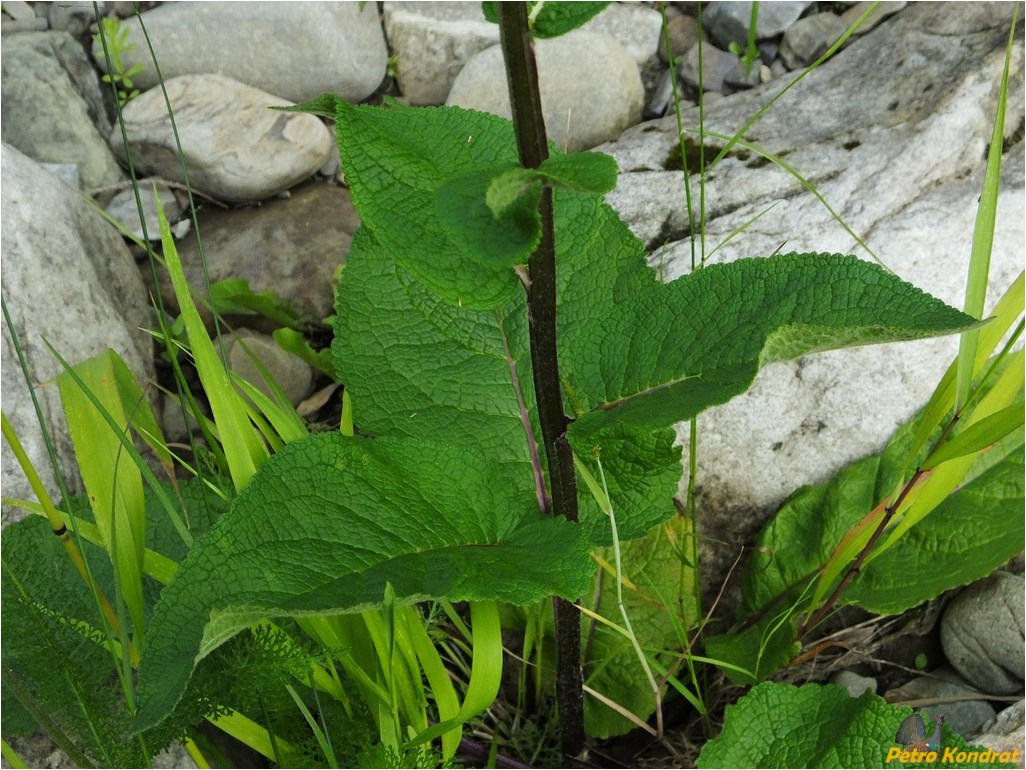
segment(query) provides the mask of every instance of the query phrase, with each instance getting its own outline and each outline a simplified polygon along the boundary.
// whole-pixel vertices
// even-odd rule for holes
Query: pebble
[[[293,190],[289,196],[266,201],[260,206],[225,210],[209,207],[201,212],[200,225],[209,278],[213,282],[231,278],[245,279],[253,292],[272,291],[290,302],[305,321],[321,321],[333,312],[332,278],[334,272],[347,253],[354,233],[360,223],[347,189],[314,181]],[[204,285],[197,239],[191,234],[177,244],[188,282],[196,288]],[[250,316],[231,318],[233,325],[246,325],[268,333],[278,326]],[[177,312],[177,304],[166,275],[162,274],[161,295],[172,312]]]
[[[799,20],[789,27],[784,34],[780,50],[780,55],[786,65],[793,70],[807,66],[825,53],[847,30],[847,26],[841,18],[831,13],[820,13]]]
[[[230,370],[258,388],[271,399],[275,399],[274,389],[264,376],[265,371],[293,406],[298,405],[309,392],[313,381],[313,373],[311,367],[299,357],[282,349],[272,337],[246,329],[239,329],[226,336],[227,358]]]
[[[702,19],[712,41],[726,51],[732,41],[743,48],[747,45],[751,15],[752,1],[734,2],[718,1],[707,3],[703,11]],[[756,39],[763,39],[779,35],[795,23],[811,3],[782,0],[778,2],[759,2]]]
[[[1024,643],[1024,576],[999,571],[967,588],[948,605],[941,623],[941,640],[947,658],[960,673],[982,691],[995,694],[1009,694],[1022,691],[1026,666],[1023,655]]]
[[[644,92],[637,66],[618,41],[607,35],[578,29],[556,39],[536,41],[536,49],[542,105],[549,139],[562,149],[576,151],[590,148],[619,136],[625,129],[641,121]],[[495,85],[505,80],[500,47],[494,46],[473,57],[463,69],[453,85],[447,104],[484,111],[509,118],[511,114],[507,89]],[[575,72],[575,78],[566,78],[566,72]]]
[[[720,92],[724,88],[725,80],[739,63],[737,57],[704,41],[701,46],[701,88],[707,92]],[[680,66],[680,73],[684,81],[694,88],[699,88],[699,46],[695,46],[686,55]]]
[[[332,134],[316,115],[269,110],[269,106],[289,106],[290,102],[221,75],[184,75],[166,81],[167,96],[173,106],[180,141],[189,166],[189,180],[195,188],[215,199],[228,202],[248,202],[272,197],[314,174],[336,151]],[[129,102],[123,110],[124,122],[134,161],[140,173],[157,175],[171,181],[186,183],[176,152],[176,141],[160,88],[149,90]],[[113,150],[123,157],[125,152],[120,127],[115,127],[110,139]]]
[[[307,101],[328,92],[356,102],[376,91],[386,73],[387,50],[375,3],[331,2],[275,3],[262,2],[168,2],[141,15],[157,55],[165,81],[182,75],[221,74],[293,102]],[[121,22],[128,33],[128,43],[137,46],[124,54],[125,68],[143,63],[145,69],[134,78],[136,86],[144,91],[158,84],[145,39],[141,33],[139,19],[132,17]],[[93,56],[102,71],[106,71],[102,47],[93,44]]]
[[[680,58],[698,42],[698,29],[697,20],[693,17],[685,15],[679,15],[669,20],[667,25],[670,39],[672,54],[675,60]],[[659,51],[660,60],[663,64],[667,63],[665,46],[660,42]]]
[[[656,10],[640,3],[621,3],[615,2],[609,4],[603,11],[582,26],[581,30],[607,34],[618,41],[639,66],[645,65],[657,52],[662,45],[661,35],[662,19],[661,14]]]
[[[854,699],[866,692],[871,692],[875,693],[877,689],[877,683],[875,679],[859,675],[849,671],[839,671],[830,677],[830,683],[843,687]]]
[[[391,0],[384,3],[383,21],[388,39],[395,56],[396,77],[400,91],[407,102],[414,105],[439,105],[444,103],[459,72],[472,56],[499,42],[498,26],[484,18],[480,3],[466,2],[399,2]]]
[[[942,699],[957,697],[978,697],[982,692],[963,679],[951,666],[946,666],[912,680],[887,694],[887,699],[892,702],[913,700]],[[928,723],[936,716],[942,715],[953,731],[965,736],[975,735],[983,726],[994,718],[996,712],[989,702],[979,699],[967,699],[958,701],[939,703],[922,707],[924,718]]]
[[[132,189],[128,188],[115,194],[105,208],[106,212],[121,224],[137,238],[142,239],[144,235],[135,193]],[[139,192],[146,224],[146,234],[151,241],[160,242],[161,236],[157,211],[153,180],[140,180]],[[183,211],[176,197],[170,188],[163,184],[157,183],[156,193],[163,208],[168,222],[173,225],[183,218]]]

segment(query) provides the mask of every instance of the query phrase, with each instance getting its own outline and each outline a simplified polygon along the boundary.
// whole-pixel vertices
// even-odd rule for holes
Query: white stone
[[[165,79],[188,74],[219,73],[294,102],[309,101],[328,91],[354,102],[369,96],[381,83],[385,75],[387,50],[375,3],[345,2],[178,2],[165,4],[141,14]],[[128,30],[128,42],[137,45],[123,57],[126,69],[141,63],[146,68],[134,78],[137,87],[143,90],[157,86],[158,80],[137,17],[122,20],[122,27]],[[93,56],[103,71],[107,70],[101,47],[94,43]]]
[[[411,105],[438,105],[444,103],[457,76],[464,65],[473,55],[497,43],[499,39],[498,26],[484,18],[480,2],[421,2],[392,1],[384,3],[384,23],[388,40],[396,59],[396,77],[401,93]]]
[[[624,129],[640,121],[644,94],[637,66],[619,43],[608,35],[580,30],[575,30],[561,37],[535,42],[543,111],[549,138],[561,148],[573,151],[589,148],[619,135]],[[493,46],[477,55],[464,67],[453,86],[447,104],[485,111],[507,118],[511,115],[500,46]]]
[[[154,377],[151,338],[139,328],[153,326],[147,296],[133,258],[119,235],[76,192],[15,149],[3,143],[0,158],[3,178],[2,211],[3,290],[6,304],[18,334],[45,421],[55,441],[58,459],[72,491],[80,490],[75,461],[57,388],[53,380],[63,369],[43,340],[48,341],[72,366],[109,348],[116,350],[143,386]],[[2,378],[3,409],[54,502],[61,498],[36,416],[6,325],[3,329]],[[36,500],[12,453],[6,447],[2,453],[2,485],[5,498]],[[4,506],[3,522],[22,517],[22,513]]]
[[[583,30],[605,33],[618,40],[638,65],[645,65],[651,57],[656,55],[661,45],[662,16],[656,9],[639,3],[612,3],[596,16],[581,26]]]
[[[272,197],[316,173],[335,151],[333,136],[319,118],[311,114],[274,111],[268,107],[291,105],[288,101],[225,77],[213,75],[184,75],[165,82],[174,113],[183,152],[189,168],[189,182],[200,191],[221,201],[246,202]],[[141,173],[157,175],[184,184],[174,136],[161,89],[152,89],[126,104],[123,114],[134,159]],[[115,152],[124,155],[120,126],[114,128],[110,141]]]

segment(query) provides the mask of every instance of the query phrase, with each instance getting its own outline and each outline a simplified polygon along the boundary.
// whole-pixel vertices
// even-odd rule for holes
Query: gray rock
[[[123,225],[127,230],[140,239],[144,237],[135,192],[129,188],[116,194],[105,207],[108,214]],[[161,236],[157,214],[156,201],[153,194],[154,186],[152,180],[140,180],[140,197],[146,224],[146,234],[150,241],[160,242]],[[156,191],[168,222],[173,225],[181,219],[183,210],[172,190],[165,185],[157,183]]]
[[[732,54],[717,48],[709,42],[703,41],[701,48],[701,88],[707,92],[717,92],[723,90],[725,79],[734,69],[738,63],[738,58]],[[695,46],[686,55],[679,68],[682,79],[694,88],[699,88],[699,46]]]
[[[207,208],[200,212],[199,225],[205,249],[209,277],[212,282],[230,278],[245,279],[253,291],[272,291],[290,302],[303,317],[312,321],[321,321],[333,312],[332,275],[344,258],[360,221],[346,189],[315,182],[296,189],[286,198],[267,201],[261,206],[227,211]],[[196,237],[191,235],[178,243],[188,283],[201,289],[204,285]],[[166,277],[162,275],[161,295],[172,312],[177,312],[177,304]],[[232,319],[269,333],[278,325],[260,326],[255,319]]]
[[[332,2],[276,3],[257,2],[185,2],[165,4],[142,14],[165,80],[188,74],[218,73],[295,102],[313,99],[328,91],[350,101],[359,101],[375,91],[385,76],[387,50],[375,3]],[[124,55],[125,68],[144,63],[145,69],[135,77],[136,86],[143,90],[157,86],[157,77],[137,18],[126,18],[122,23],[136,48]],[[102,49],[93,45],[93,55],[102,70],[107,71]]]
[[[789,27],[785,33],[781,44],[780,55],[786,65],[793,70],[806,66],[824,54],[847,30],[847,24],[838,16],[827,12],[813,15],[799,20]]]
[[[661,33],[662,19],[659,11],[639,3],[611,3],[600,13],[582,26],[582,30],[604,33],[618,40],[627,52],[638,65],[643,65],[651,58],[657,54],[657,50],[661,45]]]
[[[982,691],[997,694],[1008,694],[1021,691],[1026,673],[1023,654],[1024,644],[1024,578],[1003,571],[997,573],[969,587],[948,605],[941,622],[941,641],[948,660],[969,681]]]
[[[586,149],[618,136],[624,129],[638,122],[641,117],[644,93],[637,66],[619,43],[607,35],[578,29],[558,38],[537,41],[536,47],[542,106],[550,140],[571,151]],[[507,118],[511,116],[500,47],[494,46],[473,57],[463,69],[453,85],[447,104],[490,112]]]
[[[886,697],[889,702],[965,698],[925,706],[922,710],[924,720],[931,725],[936,717],[942,715],[952,730],[964,736],[972,735],[994,718],[996,711],[987,701],[980,698],[981,691],[960,677],[949,665],[907,682],[900,688],[890,691]]]
[[[877,683],[873,678],[861,676],[849,671],[839,671],[830,677],[830,683],[843,687],[853,698],[857,698],[867,691],[875,693],[877,689]]]
[[[727,49],[732,41],[742,46],[747,45],[748,33],[751,15],[752,2],[747,0],[740,2],[710,2],[705,8],[702,15],[703,23],[711,39],[722,48]],[[759,3],[756,38],[761,39],[781,34],[796,21],[811,3],[785,0],[781,2]]]
[[[737,89],[745,89],[753,87],[763,82],[763,72],[770,72],[760,60],[756,59],[751,65],[750,69],[745,66],[744,62],[737,60],[732,68],[724,77],[725,86]]]
[[[771,153],[782,153],[896,273],[956,307],[963,303],[966,268],[984,167],[983,153],[991,135],[997,89],[1012,8],[1005,5],[1005,19],[989,33],[944,38],[925,30],[938,16],[957,15],[953,23],[972,30],[993,12],[984,4],[912,5],[805,78],[746,132],[748,139]],[[830,352],[762,369],[749,392],[699,417],[698,479],[708,585],[716,589],[742,544],[750,541],[775,506],[800,485],[821,483],[853,460],[879,451],[891,434],[924,404],[959,347],[957,336],[916,342]],[[769,208],[756,224],[718,248],[714,262],[784,251],[841,252],[867,256],[817,199],[789,174],[753,155],[734,155],[717,166],[705,183],[707,252]],[[650,261],[664,279],[674,278],[690,270],[691,249],[674,119],[667,117],[629,129],[619,140],[595,149],[613,155],[620,169],[617,187],[606,198],[653,253]],[[1005,158],[991,268],[991,298],[996,298],[1021,271],[1024,222],[1023,143],[1016,138],[1017,118],[1005,126],[1010,148]],[[778,80],[706,105],[706,128],[731,136],[786,83]],[[1023,114],[1023,85],[1013,78],[1007,114]],[[689,137],[696,137],[697,110],[683,115]],[[1017,43],[1012,68],[1021,66],[1023,50]],[[693,177],[692,198],[699,199],[698,182]]]
[[[1026,751],[1024,744],[1026,740],[1026,728],[1024,724],[1026,712],[1026,702],[1019,700],[1018,702],[998,713],[995,718],[983,727],[982,732],[972,739],[973,743],[980,744],[999,752],[1012,752],[1018,750],[1020,758],[1018,764],[1021,768]]]
[[[49,26],[53,30],[65,31],[72,35],[76,40],[85,41],[89,36],[91,25],[95,23],[95,16],[93,3],[86,0],[61,0],[47,5]],[[101,17],[105,11],[106,2],[98,2]]]
[[[2,83],[0,89],[3,119],[0,129],[2,140],[39,162],[73,163],[79,166],[82,182],[89,189],[114,183],[123,178],[116,159],[107,145],[106,134],[110,125],[103,107],[98,77],[78,43],[66,32],[34,32],[5,37],[2,54]]]
[[[168,80],[165,85],[174,113],[183,152],[188,163],[190,184],[205,194],[221,201],[246,202],[272,197],[314,174],[335,151],[332,134],[318,117],[310,114],[273,111],[270,106],[289,106],[290,102],[226,77],[187,75]],[[174,135],[161,89],[152,89],[129,102],[123,111],[126,130],[138,172],[184,183]],[[115,127],[110,140],[116,153],[124,155],[121,127]]]
[[[405,99],[413,105],[438,105],[444,103],[457,76],[464,65],[473,55],[497,43],[499,38],[498,26],[484,19],[480,2],[412,2],[391,0],[384,4],[384,24],[388,40],[396,58],[396,80]]]
[[[279,388],[294,407],[309,393],[313,380],[313,371],[305,361],[279,347],[273,338],[247,329],[239,329],[229,335],[226,341],[227,362],[231,371],[258,388],[271,399],[275,399],[274,388]],[[271,380],[264,376],[265,372]]]
[[[881,2],[874,3],[868,0],[854,4],[841,15],[841,20],[846,26],[850,26],[856,22],[868,8],[873,7],[872,12],[853,34],[853,36],[861,36],[875,28],[883,21],[904,8],[908,4],[903,0],[885,0]]]
[[[698,31],[697,20],[692,16],[679,15],[668,21],[668,29],[671,45],[671,50],[675,59],[679,59],[698,43]],[[659,47],[660,62],[667,63],[665,47],[661,41]]]
[[[44,342],[46,338],[72,365],[110,348],[118,352],[141,384],[154,378],[151,338],[139,328],[153,326],[148,300],[133,259],[118,234],[74,191],[17,150],[3,143],[0,153],[2,209],[4,213],[0,248],[4,256],[3,291],[47,424],[55,440],[59,462],[74,492],[80,489],[73,453],[56,386],[48,382],[63,370]],[[58,500],[60,496],[30,398],[5,324],[0,372],[5,412],[51,496]],[[35,499],[11,452],[2,452],[2,483],[5,497]],[[21,517],[21,513],[4,506],[4,523]]]

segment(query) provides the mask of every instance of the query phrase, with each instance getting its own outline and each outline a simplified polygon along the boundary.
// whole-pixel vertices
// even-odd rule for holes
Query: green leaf
[[[529,2],[528,7],[532,33],[536,38],[550,38],[557,37],[582,25],[598,14],[608,6],[609,2],[556,2],[552,0],[544,0],[540,2]],[[495,2],[482,2],[482,9],[486,19],[494,23],[498,23],[498,15]]]
[[[522,291],[510,264],[503,261],[493,263],[456,242],[436,214],[436,191],[455,176],[517,165],[517,155],[511,124],[497,117],[455,108],[352,107],[339,102],[336,114],[343,168],[362,222],[403,267],[450,303],[476,308],[490,308]],[[481,207],[483,203],[485,185],[481,187]]]
[[[541,452],[536,423],[525,304],[521,291],[494,310],[461,309],[446,303],[396,263],[369,231],[357,231],[347,261],[346,280],[340,288],[333,346],[338,376],[353,397],[359,430],[372,435],[438,440],[471,446],[494,461],[520,465],[519,487],[532,490],[535,476],[532,458]],[[680,475],[679,453],[672,430],[646,431],[616,429],[595,435],[588,447],[600,446],[622,539],[638,537],[673,514],[672,500]],[[582,507],[582,522],[595,543],[610,544],[608,518],[585,498]],[[557,241],[561,252],[578,248],[580,237],[566,220],[557,221]],[[600,262],[606,255],[596,248],[593,259]]]
[[[681,599],[681,561],[678,542],[671,540],[665,528],[672,527],[679,539],[682,519],[676,518],[662,527],[655,528],[644,537],[622,545],[622,562],[632,585],[623,586],[624,603],[634,631],[643,649],[666,667],[674,662],[679,654],[681,640],[672,618],[679,610]],[[588,646],[585,664],[586,683],[644,720],[653,714],[656,706],[654,696],[630,640],[602,624],[596,624],[594,636]],[[601,702],[589,697],[585,701],[585,725],[588,736],[604,739],[623,734],[634,728],[635,724]],[[600,615],[618,624],[622,624],[617,598],[615,572],[603,572],[594,592],[599,598],[598,606],[588,603]],[[613,560],[611,549],[605,549],[603,557],[610,565]],[[680,621],[687,624],[698,619],[686,618]]]
[[[271,333],[275,341],[282,349],[299,357],[313,367],[329,377],[334,377],[334,369],[332,363],[332,354],[330,348],[315,350],[304,335],[290,328],[280,328]]]
[[[246,279],[230,278],[215,282],[210,285],[210,294],[214,309],[220,314],[261,315],[271,320],[293,329],[300,329],[302,325],[299,315],[289,301],[278,296],[272,291],[253,292]]]
[[[883,554],[867,563],[844,597],[874,612],[899,613],[952,588],[985,576],[1021,550],[1023,537],[1023,438],[1020,430],[975,461],[982,470],[969,470],[968,481]],[[747,612],[759,611],[790,586],[805,584],[833,553],[843,537],[899,485],[907,454],[918,429],[919,416],[896,432],[881,455],[857,460],[824,485],[802,488],[789,499],[759,536],[757,552],[745,567],[743,608]]]
[[[176,704],[197,661],[249,624],[264,617],[357,611],[380,604],[387,581],[393,584],[396,596],[406,602],[441,596],[457,600],[492,599],[523,604],[554,594],[575,597],[585,590],[592,570],[583,529],[563,520],[539,518],[530,488],[518,494],[512,467],[493,463],[476,448],[413,440],[361,439],[325,433],[292,444],[272,458],[236,500],[232,508],[195,547],[156,606],[139,675],[139,727],[155,724]]]
[[[750,627],[741,631],[705,638],[705,649],[707,656],[725,665],[720,666],[723,673],[736,684],[749,685],[761,681],[787,665],[802,649],[796,638],[796,625],[795,616],[791,608],[786,607],[775,612],[768,613]]]
[[[1017,447],[1007,454],[1002,460],[945,500],[922,522],[910,530],[893,546],[866,566],[846,592],[845,599],[872,612],[884,614],[897,614],[954,587],[970,584],[988,575],[1021,551],[1026,534],[1023,512],[1026,501],[1024,493],[1024,461],[1023,440],[1020,433]]]
[[[468,259],[487,268],[508,267],[526,263],[539,242],[541,233],[541,220],[538,212],[541,184],[535,182],[536,173],[518,167],[507,171],[508,165],[501,169],[489,169],[457,175],[439,187],[435,196],[435,213],[448,237],[461,249]],[[521,172],[528,176],[527,185],[517,185],[513,192],[513,182],[503,187],[511,192],[513,197],[503,201],[500,212],[495,210],[488,198],[496,179],[507,179],[511,173],[521,182],[525,181]]]
[[[768,768],[804,767],[943,767],[1004,766],[969,756],[959,759],[960,753],[983,748],[973,746],[944,726],[940,751],[925,754],[924,761],[886,761],[892,749],[905,750],[895,740],[898,729],[911,710],[890,705],[870,691],[854,699],[842,688],[832,685],[807,684],[800,687],[767,682],[757,686],[727,709],[722,733],[703,747],[697,764],[701,768],[759,767]]]
[[[950,460],[978,452],[998,442],[1017,428],[1021,428],[1025,422],[1022,405],[1015,405],[988,416],[969,427],[952,440],[944,444],[931,454],[921,467],[928,470]]]
[[[611,270],[576,276],[579,281],[567,284],[563,301],[572,308],[602,306],[602,316],[565,326],[564,345],[576,352],[565,373],[586,410],[571,427],[571,440],[613,424],[628,424],[654,428],[685,420],[748,389],[760,366],[827,349],[949,334],[979,323],[874,265],[849,256],[820,254],[790,254],[766,259],[746,259],[707,267],[667,284],[657,284],[651,271],[614,275]]]

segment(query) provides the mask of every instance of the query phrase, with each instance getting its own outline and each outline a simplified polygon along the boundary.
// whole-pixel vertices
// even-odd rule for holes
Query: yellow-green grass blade
[[[439,722],[453,721],[459,712],[459,701],[448,672],[425,627],[424,619],[416,609],[407,606],[402,608],[402,619],[405,624],[410,644],[416,654],[429,685],[438,711]],[[443,762],[450,760],[455,754],[462,736],[461,727],[457,727],[441,735],[442,755]]]
[[[1009,34],[996,112],[988,154],[986,170],[975,222],[966,288],[965,314],[982,319],[986,297],[999,191],[1009,71],[1018,10],[1017,5],[1015,15]],[[974,367],[979,330],[970,330],[961,335],[957,375],[956,404],[959,409],[967,398],[972,380],[977,373]]]
[[[992,312],[991,321],[980,329],[973,366],[974,371],[982,371],[983,365],[993,354],[1010,328],[1023,313],[1026,302],[1026,282],[1022,271],[1008,288]],[[955,401],[955,383],[960,356],[953,361],[940,380],[925,408],[905,463],[907,471],[933,433],[953,410]]]
[[[115,362],[109,351],[82,362],[75,367],[81,381],[73,380],[66,371],[57,378],[68,428],[74,447],[79,470],[105,548],[114,567],[117,586],[131,617],[136,641],[141,649],[145,622],[142,577],[142,565],[146,531],[145,497],[141,473],[124,451],[123,440],[129,439],[130,413],[138,409],[139,403],[123,403],[116,383]],[[99,409],[106,410],[108,416],[119,425],[117,436],[113,434]],[[100,402],[96,407],[84,390],[88,391]]]
[[[473,654],[470,681],[460,710],[452,719],[443,721],[420,732],[408,745],[413,746],[432,740],[456,728],[489,707],[494,702],[499,690],[502,668],[502,650],[501,627],[497,603],[493,601],[478,601],[470,603],[473,639]]]
[[[207,334],[191,294],[162,206],[157,198],[157,207],[164,256],[201,383],[208,398],[235,488],[238,492],[249,483],[257,468],[268,456],[268,451],[249,419],[242,398],[233,387],[226,367],[217,354]]]

